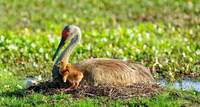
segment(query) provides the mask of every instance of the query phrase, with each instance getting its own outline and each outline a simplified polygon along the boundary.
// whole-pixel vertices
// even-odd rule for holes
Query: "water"
[[[180,81],[176,81],[172,83],[167,82],[165,79],[162,79],[159,83],[163,86],[167,86],[171,88],[179,89],[184,90],[194,90],[200,92],[200,81],[195,81],[189,78],[185,78]]]

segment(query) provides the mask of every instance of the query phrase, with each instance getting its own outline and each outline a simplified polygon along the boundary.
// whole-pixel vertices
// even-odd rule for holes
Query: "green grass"
[[[25,86],[24,79],[23,77],[21,78],[14,76],[13,74],[6,71],[2,71],[0,77],[0,106],[52,106],[58,106],[60,107],[65,105],[66,106],[78,107],[77,106],[85,107],[108,106],[118,106],[120,107],[124,105],[131,106],[157,106],[167,106],[169,107],[173,105],[175,107],[183,106],[183,105],[187,106],[196,105],[200,105],[200,94],[199,92],[191,91],[186,91],[174,90],[166,89],[169,90],[161,93],[161,94],[151,97],[141,97],[124,100],[118,99],[113,100],[106,97],[81,98],[81,99],[72,98],[71,95],[65,94],[63,93],[51,95],[44,95],[41,93],[26,94],[24,90]]]
[[[32,75],[41,75],[45,79],[50,78],[53,64],[51,58],[57,46],[60,39],[60,33],[64,25],[69,24],[74,24],[80,26],[83,33],[82,38],[82,42],[76,49],[71,58],[71,62],[75,63],[91,57],[103,57],[116,58],[126,60],[130,59],[136,62],[143,62],[147,66],[154,69],[154,77],[158,79],[162,76],[171,81],[189,75],[194,75],[198,76],[200,73],[200,22],[199,18],[200,8],[200,0],[122,0],[100,0],[75,0],[67,1],[59,0],[55,1],[47,0],[25,0],[21,1],[13,0],[0,0],[0,53],[0,92],[3,93],[0,101],[0,105],[9,106],[19,106],[48,105],[71,104],[71,106],[90,106],[101,105],[105,103],[110,106],[130,105],[155,106],[166,106],[175,105],[179,106],[188,102],[187,104],[198,103],[199,94],[192,91],[188,92],[173,90],[165,92],[160,95],[150,98],[145,98],[133,99],[129,101],[119,100],[114,101],[112,100],[107,101],[102,98],[90,98],[78,100],[72,98],[68,95],[61,95],[45,96],[39,93],[27,97],[10,96],[11,92],[19,90],[24,87],[23,79],[27,76]],[[176,99],[169,93],[176,93],[179,95]],[[189,99],[184,97],[189,96]]]
[[[178,26],[192,28],[198,33],[199,28],[198,26],[199,24],[198,15],[200,11],[199,6],[200,8],[200,2],[197,0],[144,0],[118,0],[114,1],[110,0],[111,1],[104,0],[98,1],[100,0],[81,0],[65,1],[61,0],[55,1],[45,0],[37,1],[31,0],[33,1],[24,0],[23,2],[19,2],[16,0],[8,0],[6,1],[0,1],[0,11],[1,13],[0,18],[1,28],[14,30],[17,29],[30,28],[34,31],[40,30],[49,32],[52,31],[61,31],[57,28],[62,28],[64,24],[75,24],[81,26],[82,29],[95,29],[116,28],[119,26],[128,27],[126,26],[132,27],[134,23],[147,22],[156,22],[158,21],[166,23],[173,23],[173,25]]]

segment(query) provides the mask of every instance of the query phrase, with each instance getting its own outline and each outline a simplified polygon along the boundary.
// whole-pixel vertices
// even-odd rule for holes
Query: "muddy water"
[[[189,78],[185,78],[179,81],[176,81],[172,83],[167,82],[165,79],[160,80],[159,82],[162,86],[166,86],[172,88],[184,90],[194,90],[200,92],[200,81],[195,81]]]

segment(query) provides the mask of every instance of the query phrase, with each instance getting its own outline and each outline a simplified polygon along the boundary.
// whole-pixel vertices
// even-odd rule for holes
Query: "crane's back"
[[[100,85],[98,84],[104,85],[108,85],[125,86],[130,85],[136,83],[155,83],[155,81],[152,76],[149,70],[143,66],[138,64],[131,63],[127,61],[122,61],[117,59],[99,58],[95,58],[93,59],[89,59],[80,63],[75,65],[75,66],[82,71],[84,75],[84,79],[89,83],[93,85]]]

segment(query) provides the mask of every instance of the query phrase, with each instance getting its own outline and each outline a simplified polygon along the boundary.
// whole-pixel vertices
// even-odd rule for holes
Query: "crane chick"
[[[58,64],[59,68],[59,72],[61,76],[62,74],[63,80],[63,82],[69,81],[71,84],[71,86],[67,89],[76,88],[80,85],[79,84],[83,78],[84,77],[82,72],[75,67],[74,66],[74,65],[67,63],[65,63],[62,59],[59,65]]]

